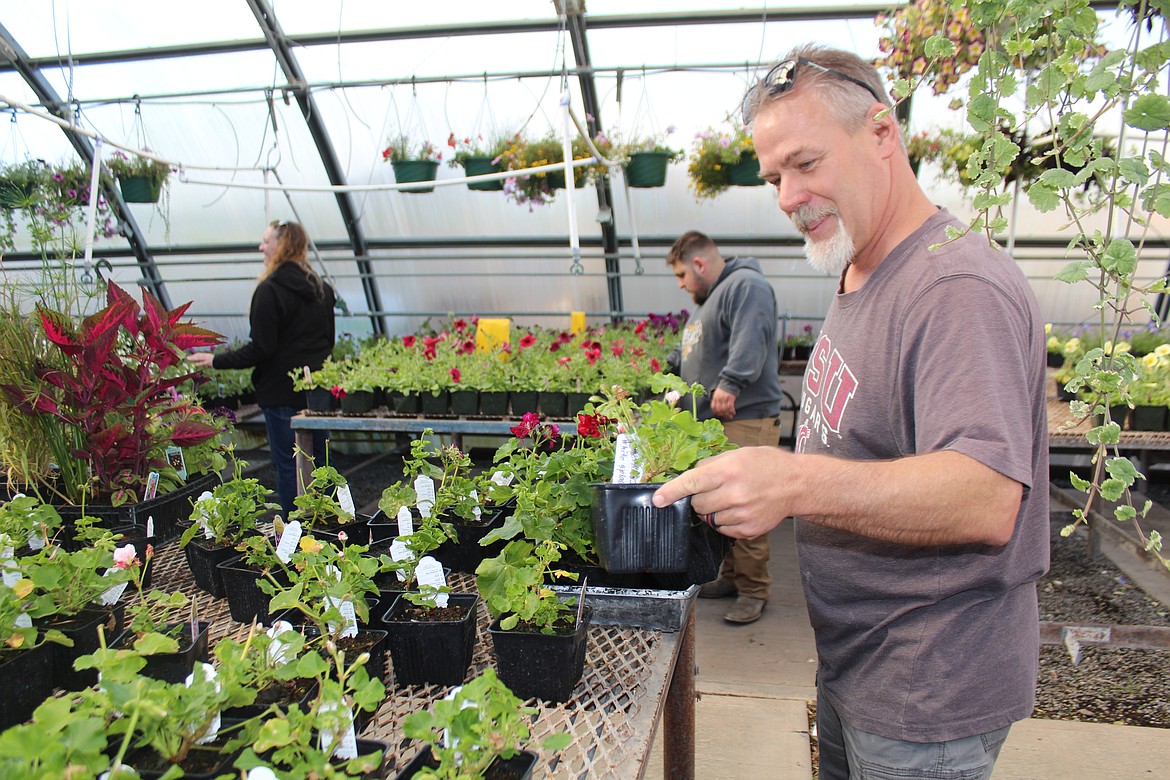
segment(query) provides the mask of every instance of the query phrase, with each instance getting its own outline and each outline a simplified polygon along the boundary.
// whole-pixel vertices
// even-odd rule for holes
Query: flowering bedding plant
[[[427,140],[420,142],[412,140],[406,134],[398,134],[387,139],[387,145],[381,154],[384,162],[415,160],[429,160],[442,161],[443,151]]]
[[[754,146],[751,135],[740,125],[729,129],[719,130],[711,128],[696,134],[688,158],[687,172],[690,177],[691,187],[698,199],[713,198],[730,187],[728,167],[740,162],[743,154],[754,154]]]

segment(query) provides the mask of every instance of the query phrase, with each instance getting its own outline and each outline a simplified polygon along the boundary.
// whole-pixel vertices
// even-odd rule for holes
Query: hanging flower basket
[[[728,181],[731,186],[760,186],[765,183],[759,176],[760,167],[758,159],[754,152],[743,152],[738,163],[728,167]]]
[[[439,164],[439,160],[392,160],[391,162],[395,177],[397,183],[423,182],[434,181]],[[401,189],[402,192],[417,193],[425,193],[434,191],[434,187],[414,187]]]
[[[651,188],[664,186],[667,172],[667,168],[672,155],[666,152],[647,151],[631,153],[630,159],[625,168],[625,174],[629,186],[637,188]]]
[[[129,203],[157,203],[160,198],[163,183],[165,179],[152,177],[144,175],[132,175],[130,176],[119,176],[118,181],[123,200]]]
[[[470,157],[462,162],[466,176],[475,176],[499,172],[503,170],[500,165],[493,163],[493,157]],[[502,179],[491,181],[471,182],[467,184],[469,190],[480,191],[502,191],[504,187]]]

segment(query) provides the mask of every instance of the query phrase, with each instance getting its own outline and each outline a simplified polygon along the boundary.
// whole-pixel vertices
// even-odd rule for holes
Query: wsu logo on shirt
[[[693,317],[685,327],[682,342],[682,359],[687,359],[694,348],[698,346],[702,339],[703,329],[703,323],[697,317]]]
[[[796,449],[801,452],[809,439],[814,435],[819,437],[823,445],[828,446],[830,433],[839,439],[843,420],[850,401],[856,392],[859,383],[839,352],[833,348],[829,336],[822,334],[814,348],[804,375],[802,409],[804,419],[797,437]]]

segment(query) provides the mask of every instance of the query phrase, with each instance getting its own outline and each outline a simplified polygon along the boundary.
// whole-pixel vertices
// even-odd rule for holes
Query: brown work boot
[[[701,585],[698,595],[700,598],[713,599],[717,599],[724,598],[736,595],[738,591],[733,581],[725,579],[718,579]]]
[[[751,624],[759,619],[766,604],[766,600],[743,595],[739,595],[731,609],[723,616],[726,622],[738,624]]]

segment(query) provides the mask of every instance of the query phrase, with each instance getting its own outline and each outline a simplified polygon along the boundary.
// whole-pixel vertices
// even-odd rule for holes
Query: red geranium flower
[[[413,335],[407,335],[402,338],[403,343],[404,347],[409,348],[414,348],[416,341],[416,337]]]
[[[659,361],[655,358],[651,358],[650,365],[652,370],[656,373],[661,372],[661,366]]]
[[[577,429],[578,435],[588,438],[601,438],[600,420],[597,416],[593,416],[582,413],[578,413],[578,424]]]
[[[526,348],[532,346],[536,342],[536,338],[533,334],[529,333],[522,337],[519,342],[519,346],[522,348]]]

